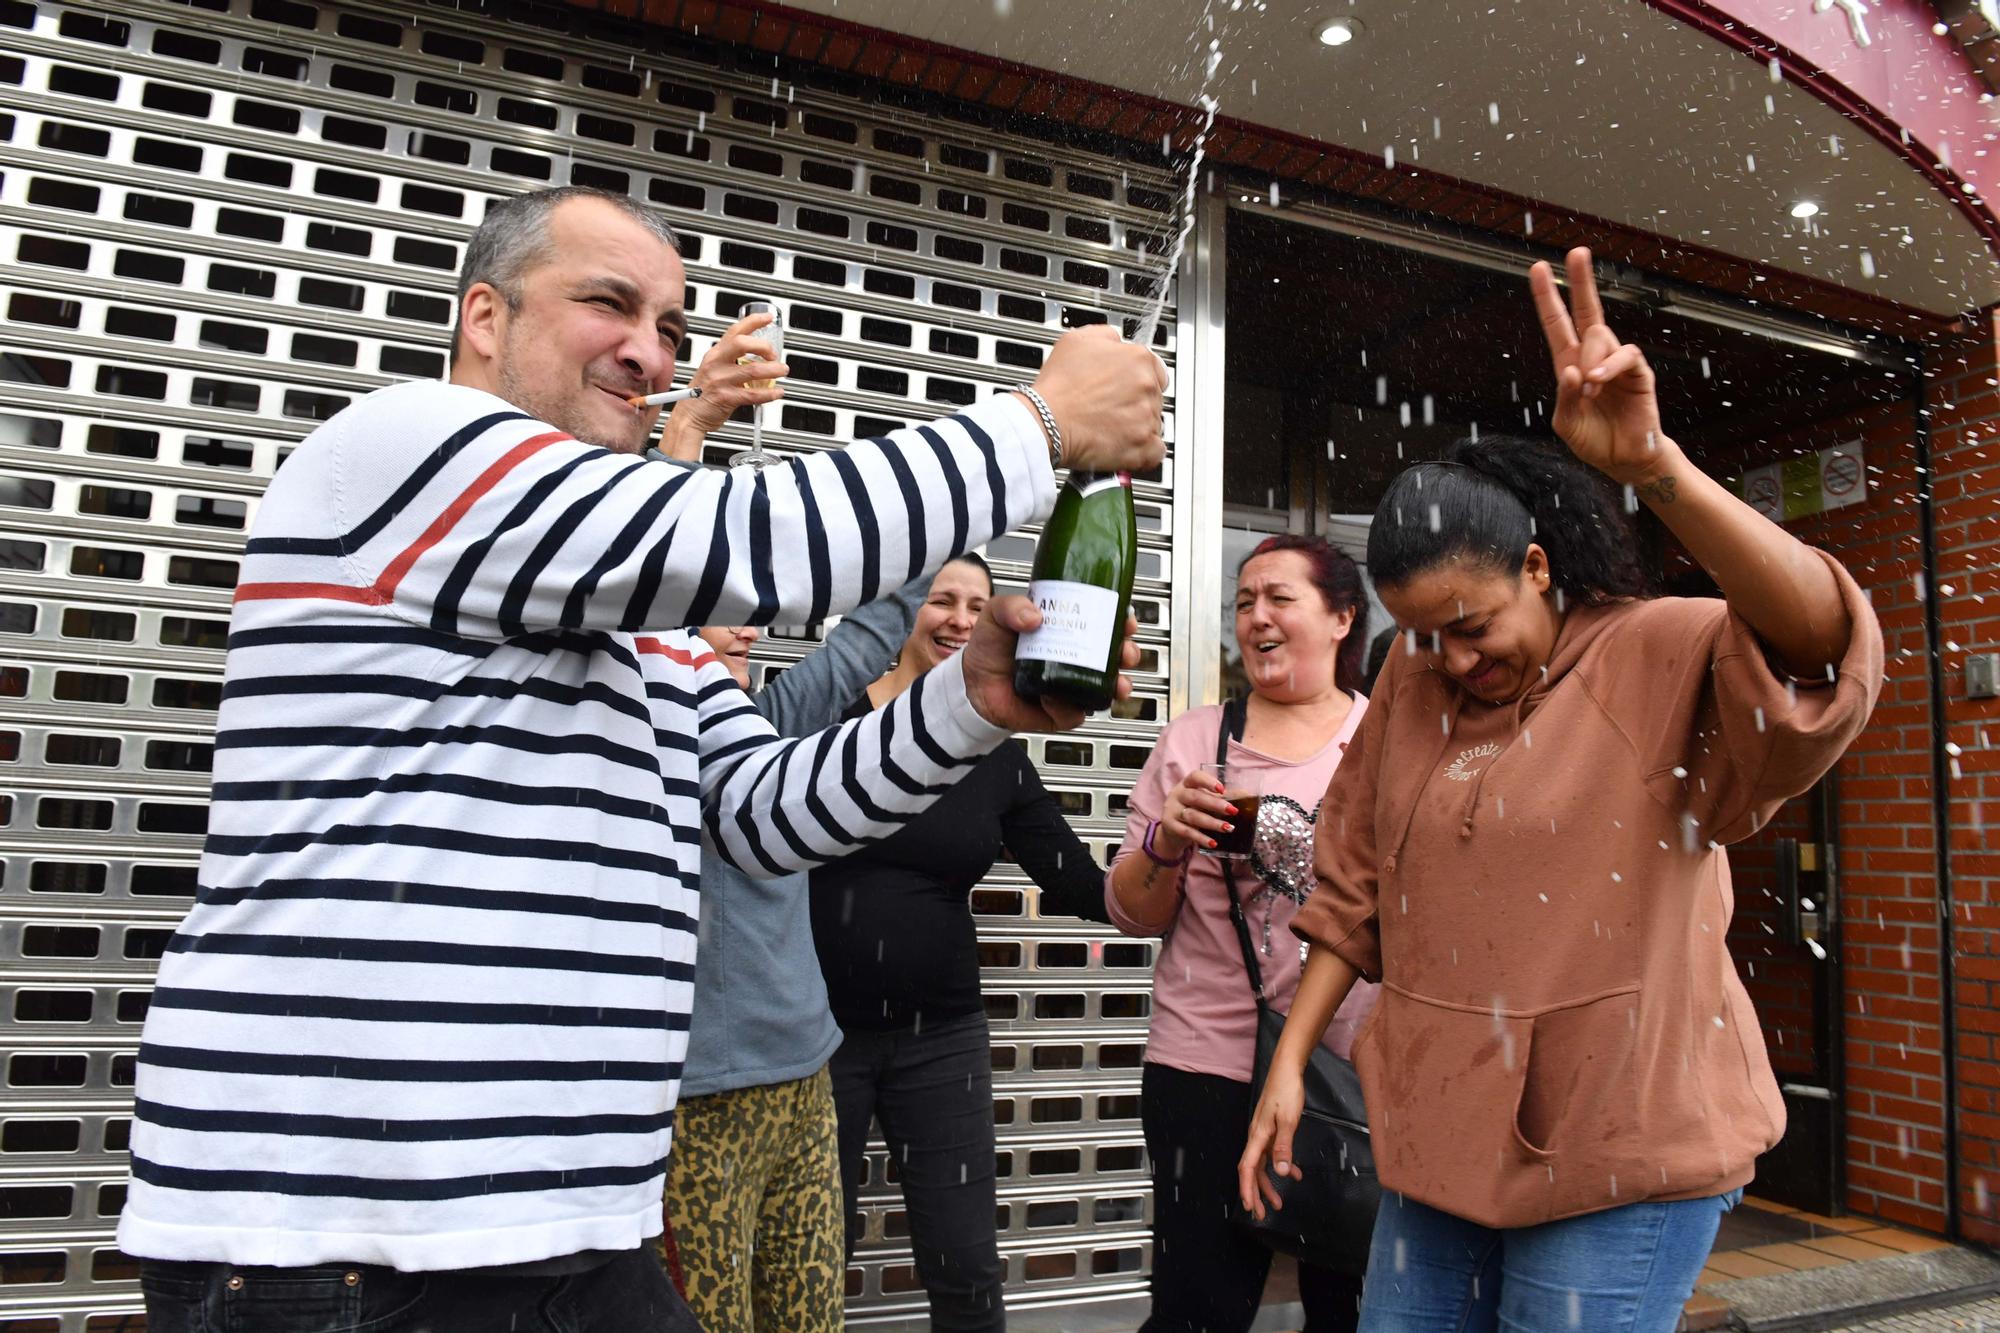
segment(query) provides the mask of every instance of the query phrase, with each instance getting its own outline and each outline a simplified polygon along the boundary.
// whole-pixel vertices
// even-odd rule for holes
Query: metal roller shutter
[[[458,251],[489,197],[571,180],[626,190],[660,204],[687,236],[692,362],[746,298],[775,295],[789,306],[793,386],[768,441],[783,450],[816,449],[934,415],[1031,375],[1064,325],[1135,314],[1159,248],[1168,183],[1108,160],[747,73],[710,50],[638,56],[613,33],[424,10],[260,0],[78,4],[0,0],[0,854],[0,1022],[6,1023],[6,1100],[0,1140],[0,1316],[49,1333],[120,1328],[137,1305],[135,1269],[110,1243],[123,1192],[133,1052],[155,961],[192,894],[224,637],[240,546],[264,485],[297,440],[356,395],[392,379],[443,373]],[[1032,885],[1005,865],[976,894],[998,1083],[1001,1238],[1012,1290],[1048,1301],[1138,1289],[1145,1268],[1147,1195],[1136,1102],[1154,946],[1037,916]],[[1140,490],[1144,553],[1137,598],[1148,656],[1131,716],[1026,744],[1095,848],[1115,844],[1126,794],[1167,711],[1173,463]],[[850,1279],[856,1317],[921,1309],[899,1204],[878,1144],[867,1199],[870,1238]],[[990,551],[1003,581],[1022,581],[1033,537],[1015,533]],[[818,635],[806,629],[771,640],[770,665],[795,659]],[[717,453],[748,443],[732,427]]]

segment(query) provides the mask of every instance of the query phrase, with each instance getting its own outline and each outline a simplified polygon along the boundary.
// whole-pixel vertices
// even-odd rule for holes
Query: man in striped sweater
[[[140,1048],[131,1192],[118,1240],[142,1260],[151,1333],[232,1329],[272,1333],[526,1333],[695,1327],[643,1244],[656,1234],[694,974],[701,834],[736,867],[771,875],[811,866],[892,831],[1013,731],[1074,726],[1081,718],[1021,701],[1011,690],[1012,637],[1036,619],[1024,599],[997,601],[965,651],[888,709],[799,740],[781,740],[687,624],[810,622],[862,603],[1049,509],[1053,458],[1098,470],[1151,468],[1160,458],[1161,363],[1100,327],[1061,339],[1035,385],[938,421],[759,473],[683,472],[639,457],[656,419],[625,401],[668,384],[685,327],[683,267],[666,224],[627,198],[567,188],[496,204],[467,250],[452,382],[399,385],[367,396],[321,427],[293,455],[262,500],[236,594],[199,899],[165,956]]]

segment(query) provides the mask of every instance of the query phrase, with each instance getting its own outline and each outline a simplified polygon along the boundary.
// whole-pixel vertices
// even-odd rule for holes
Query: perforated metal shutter
[[[695,357],[746,297],[776,295],[790,307],[791,393],[768,440],[782,450],[816,449],[935,415],[1031,374],[1063,326],[1137,311],[1166,183],[1048,146],[733,71],[715,59],[636,57],[610,33],[506,24],[457,12],[251,0],[91,5],[0,0],[0,793],[0,992],[8,1058],[0,1157],[0,1314],[61,1333],[120,1328],[137,1305],[134,1267],[110,1245],[124,1190],[133,1054],[156,959],[192,895],[230,590],[260,492],[295,441],[358,394],[395,378],[442,373],[459,247],[491,196],[570,180],[627,190],[662,206],[686,235]],[[1153,947],[1037,916],[1032,886],[1003,866],[976,896],[995,1042],[1002,1243],[1014,1292],[1045,1300],[1136,1289],[1145,1263],[1146,1194],[1136,1101]],[[1138,599],[1148,657],[1132,717],[1028,745],[1095,848],[1115,842],[1127,793],[1166,709],[1171,462],[1165,482],[1140,487],[1145,549]],[[921,1309],[900,1207],[878,1150],[868,1184],[869,1239],[850,1278],[855,1316]],[[1023,579],[1032,537],[1014,534],[991,550],[1002,581]],[[811,645],[803,631],[772,641],[775,665]]]

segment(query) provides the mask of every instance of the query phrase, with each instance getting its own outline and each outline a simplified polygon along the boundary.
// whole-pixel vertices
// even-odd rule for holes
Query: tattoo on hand
[[[1676,498],[1676,478],[1670,474],[1638,488],[1638,494],[1649,502],[1665,505],[1673,503]]]

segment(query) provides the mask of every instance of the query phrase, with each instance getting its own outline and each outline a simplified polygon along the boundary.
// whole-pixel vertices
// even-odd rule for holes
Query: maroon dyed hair
[[[1258,544],[1238,567],[1238,578],[1251,560],[1271,553],[1291,551],[1301,554],[1307,562],[1310,579],[1330,612],[1353,611],[1349,632],[1338,647],[1336,661],[1336,686],[1341,689],[1357,694],[1365,683],[1364,660],[1367,642],[1368,606],[1359,568],[1354,560],[1322,537],[1288,533],[1270,536]]]

